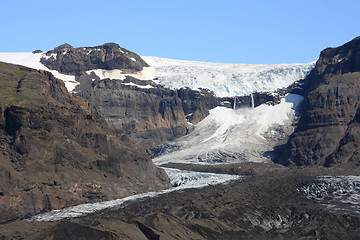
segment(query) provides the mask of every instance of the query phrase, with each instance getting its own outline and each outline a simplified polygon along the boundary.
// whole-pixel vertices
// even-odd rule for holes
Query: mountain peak
[[[74,47],[69,44],[65,43],[66,44],[63,44],[53,49],[56,51],[65,50],[75,49],[74,48]]]
[[[41,63],[45,65],[49,69],[58,71],[64,74],[80,75],[85,73],[86,71],[94,69],[99,69],[112,70],[117,69],[132,72],[142,71],[143,67],[147,67],[148,65],[140,56],[126,49],[122,48],[117,43],[105,43],[105,44],[93,47],[81,47],[75,48],[68,44],[63,44],[57,47],[53,50],[48,51],[45,56],[41,58]]]
[[[120,48],[120,47],[117,43],[109,42],[111,43],[106,43],[102,45],[95,47],[98,48],[109,48],[107,47],[112,48],[117,48],[115,47]]]

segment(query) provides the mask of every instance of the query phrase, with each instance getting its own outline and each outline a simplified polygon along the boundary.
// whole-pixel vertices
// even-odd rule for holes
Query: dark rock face
[[[31,53],[35,54],[38,53],[42,53],[42,50],[35,50]]]
[[[109,124],[111,126],[125,130],[130,136],[134,140],[143,148],[148,149],[158,145],[166,141],[185,135],[191,127],[187,121],[196,124],[208,115],[208,110],[218,105],[219,100],[211,93],[205,90],[200,92],[189,89],[171,90],[155,84],[151,81],[142,81],[128,76],[124,81],[120,81],[107,79],[93,82],[91,88],[80,93],[79,96],[83,97],[99,109]],[[142,88],[125,84],[132,83],[142,86],[148,85],[153,86],[150,88]]]
[[[80,75],[86,71],[93,69],[103,69],[108,70],[119,69],[125,72],[134,72],[139,71],[148,66],[146,62],[138,55],[126,49],[122,48],[117,44],[113,43],[109,43],[99,46],[74,48],[68,44],[64,44],[46,53],[46,57],[41,58],[41,63],[48,67],[49,69],[56,70],[62,73],[67,74]]]
[[[304,108],[305,110],[299,121],[298,127],[289,140],[286,146],[282,161],[287,164],[293,162],[298,165],[322,165],[329,166],[335,164],[340,164],[349,163],[356,164],[360,163],[360,156],[358,155],[360,135],[360,117],[359,113],[360,95],[360,36],[338,48],[329,48],[322,51],[316,66],[306,79],[304,83],[305,95]]]
[[[0,191],[0,222],[19,217],[82,203],[107,200],[128,196],[140,192],[152,191],[167,188],[169,184],[166,174],[154,166],[146,153],[136,148],[122,129],[113,130],[91,105],[82,98],[71,96],[67,91],[62,81],[53,77],[50,73],[4,63],[0,63]]]

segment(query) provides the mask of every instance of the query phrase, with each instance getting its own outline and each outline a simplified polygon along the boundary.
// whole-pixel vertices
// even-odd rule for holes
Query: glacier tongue
[[[176,169],[168,168],[163,168],[166,172],[170,180],[170,182],[173,187],[180,188],[186,188],[199,187],[224,183],[233,180],[238,179],[241,177],[239,176],[224,174],[206,173],[200,172],[188,171]]]
[[[119,199],[109,201],[77,205],[59,210],[52,210],[52,211],[36,215],[26,220],[29,221],[57,221],[68,218],[75,218],[106,209],[117,209],[125,207],[132,202],[142,199],[155,197],[167,193],[188,188],[201,188],[210,185],[223,184],[233,180],[241,179],[243,176],[234,175],[220,174],[198,172],[178,170],[179,169],[164,168],[170,179],[170,183],[174,186],[173,188],[157,192],[151,192],[139,194]]]
[[[279,88],[287,87],[294,82],[304,78],[315,66],[315,62],[303,64],[241,64],[215,63],[181,60],[177,60],[155,57],[141,56],[153,69],[152,74],[146,77],[156,79],[158,83],[166,87],[176,89],[184,87],[188,87],[195,90],[201,88],[206,88],[213,91],[219,97],[246,95],[253,92],[268,91],[273,91]]]

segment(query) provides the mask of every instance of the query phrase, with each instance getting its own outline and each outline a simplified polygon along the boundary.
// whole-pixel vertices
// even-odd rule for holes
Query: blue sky
[[[115,42],[124,47],[141,55],[203,61],[237,63],[299,63],[317,60],[321,49],[338,46],[360,35],[360,20],[359,15],[360,1],[356,0],[261,0],[130,0],[126,1],[118,0],[85,1],[81,0],[0,0],[0,52],[28,52],[37,49],[47,51],[63,43],[68,43],[76,47],[100,45],[107,42]]]

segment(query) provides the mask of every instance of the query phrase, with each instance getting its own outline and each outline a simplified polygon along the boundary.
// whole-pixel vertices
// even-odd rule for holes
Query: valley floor
[[[341,168],[287,168],[273,164],[244,163],[240,164],[203,166],[177,164],[176,167],[190,170],[247,175],[248,177],[222,185],[212,185],[199,189],[186,189],[132,202],[124,208],[106,210],[78,218],[52,222],[32,222],[18,221],[6,224],[0,226],[0,239],[131,239],[298,239],[360,239],[360,217],[337,213],[333,213],[319,202],[307,198],[298,189],[314,182],[317,176],[332,175],[360,175],[359,170]]]

